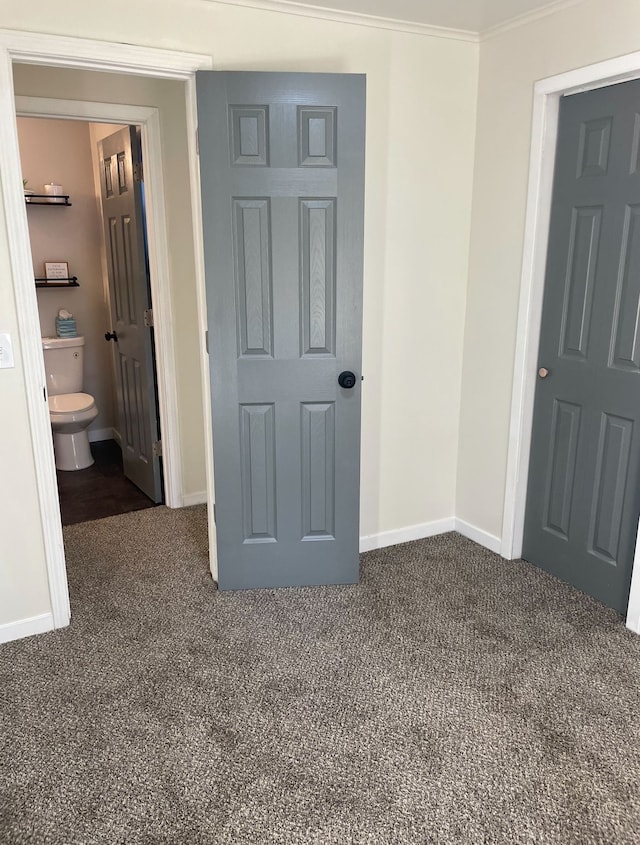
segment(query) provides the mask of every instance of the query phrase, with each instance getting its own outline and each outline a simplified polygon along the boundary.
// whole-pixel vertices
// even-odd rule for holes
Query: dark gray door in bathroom
[[[114,352],[118,421],[125,475],[156,503],[162,501],[162,478],[158,444],[159,436],[152,329],[148,316],[151,305],[146,249],[142,185],[138,165],[141,159],[136,127],[124,127],[99,143],[99,157],[105,244],[108,269],[112,324],[110,333]]]
[[[200,162],[203,209],[218,546],[219,585],[222,589],[358,582],[362,271],[364,172],[365,78],[359,75],[232,72],[202,72],[197,75]]]
[[[565,97],[561,102],[535,403],[523,557],[622,612],[626,612],[640,506],[640,82],[635,81]]]

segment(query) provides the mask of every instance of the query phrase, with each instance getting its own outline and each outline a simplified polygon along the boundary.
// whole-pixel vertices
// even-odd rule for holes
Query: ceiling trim
[[[456,29],[429,25],[416,22],[352,12],[346,12],[321,6],[303,4],[289,0],[204,0],[204,2],[249,8],[329,21],[432,37],[477,43],[479,39],[478,33],[468,30]]]
[[[541,8],[527,12],[507,20],[501,23],[482,31],[479,35],[479,40],[484,41],[496,37],[512,30],[544,18],[576,5],[583,2],[583,0],[557,0]]]

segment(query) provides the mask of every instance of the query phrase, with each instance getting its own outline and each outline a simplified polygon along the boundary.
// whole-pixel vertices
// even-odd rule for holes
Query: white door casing
[[[54,628],[69,624],[70,610],[64,551],[48,408],[43,399],[44,373],[36,295],[32,275],[30,243],[22,187],[12,70],[13,61],[40,65],[95,70],[185,81],[187,109],[188,148],[192,204],[200,344],[203,360],[206,354],[204,342],[206,326],[199,178],[196,144],[195,70],[212,68],[212,57],[122,44],[4,30],[0,30],[0,179],[7,228],[13,287],[21,345],[25,385],[30,422],[30,432],[36,469],[36,479]],[[203,361],[202,372],[203,407],[206,430],[210,431],[210,405],[207,373],[208,365]],[[207,494],[210,513],[213,507],[213,474],[210,442],[206,440]],[[150,114],[146,116],[147,156],[154,157],[152,136],[159,145],[159,126],[155,117],[157,132],[149,131],[154,119]],[[215,543],[215,528],[213,520],[209,520],[210,560],[212,575],[216,578]],[[111,122],[115,117],[94,112],[89,119]],[[157,165],[161,163],[158,145],[155,157]],[[162,298],[162,294],[154,290],[152,295]],[[158,190],[154,200],[161,202]],[[170,380],[175,388],[175,377]],[[174,501],[174,507],[183,503]]]
[[[513,383],[501,549],[502,556],[510,560],[521,556],[523,536],[537,362],[545,275],[560,97],[629,80],[640,78],[640,51],[538,81],[535,85],[534,92],[529,178]],[[626,624],[632,630],[640,634],[640,557],[636,537],[636,551]]]

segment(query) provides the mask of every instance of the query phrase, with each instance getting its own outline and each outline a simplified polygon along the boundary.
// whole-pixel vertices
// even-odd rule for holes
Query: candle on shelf
[[[52,183],[44,184],[44,192],[47,196],[47,202],[52,203],[59,203],[64,202],[64,190],[62,185]]]

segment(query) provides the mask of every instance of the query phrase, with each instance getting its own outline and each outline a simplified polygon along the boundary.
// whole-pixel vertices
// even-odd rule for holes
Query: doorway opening
[[[108,251],[105,240],[111,227],[104,225],[102,178],[106,171],[102,147],[108,138],[116,138],[122,133],[137,138],[140,128],[73,120],[19,116],[17,122],[27,214],[54,442],[58,491],[63,526],[153,506],[164,501],[160,456],[154,453],[160,440],[153,326],[147,317],[140,328],[149,335],[144,351],[149,360],[142,362],[151,377],[139,402],[128,402],[127,373],[120,365],[119,348],[112,340],[122,301],[138,293],[151,313],[146,230],[143,201],[138,210],[138,223],[144,234],[140,243],[126,243],[142,254],[126,263],[135,271],[125,280],[112,264],[114,258],[126,259],[121,242]],[[144,199],[143,167],[135,166],[135,183],[124,186]],[[140,431],[144,436],[141,457],[133,442]],[[157,481],[146,469],[152,461],[157,462]],[[135,157],[141,161],[141,149],[138,143]],[[143,417],[150,410],[152,422]],[[123,447],[128,459],[123,464]],[[70,402],[74,411],[65,410]]]

